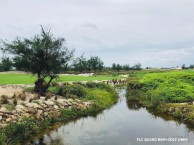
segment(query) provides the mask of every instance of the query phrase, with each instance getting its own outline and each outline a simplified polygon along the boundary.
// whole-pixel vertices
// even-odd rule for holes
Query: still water
[[[119,99],[118,103],[108,110],[106,110],[102,113],[94,117],[90,117],[82,118],[74,122],[71,122],[62,126],[57,129],[50,132],[44,135],[38,139],[34,140],[32,144],[37,145],[194,145],[194,132],[189,129],[183,124],[179,124],[172,120],[167,120],[161,117],[157,117],[157,116],[150,113],[145,108],[138,105],[134,102],[127,102],[125,96],[125,89],[119,90]],[[159,139],[163,139],[163,141],[159,141]],[[177,140],[182,139],[182,142]]]

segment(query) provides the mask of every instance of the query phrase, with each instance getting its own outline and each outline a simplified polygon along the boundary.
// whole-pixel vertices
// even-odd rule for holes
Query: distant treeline
[[[111,67],[104,66],[104,62],[97,56],[92,56],[88,59],[82,55],[81,56],[74,59],[73,59],[72,63],[65,66],[64,67],[62,71],[63,72],[71,71],[76,72],[85,73],[92,72],[109,71],[119,71],[126,70],[124,71],[133,70],[142,70],[141,65],[140,63],[134,64],[136,65],[131,66],[128,64],[124,65],[113,63]],[[4,56],[0,61],[0,71],[9,71],[13,70],[20,71],[25,71],[23,68],[23,67],[17,59],[12,59],[6,56],[6,57]]]
[[[194,64],[189,65],[191,66],[186,66],[184,63],[182,66],[182,69],[194,69]]]
[[[104,62],[97,56],[92,56],[88,59],[82,55],[81,56],[74,59],[73,59],[72,63],[65,66],[64,67],[62,71],[63,72],[72,71],[70,72],[87,73],[92,72],[111,71],[122,71],[137,70],[141,70],[142,68],[140,63],[136,63],[135,65],[131,66],[128,64],[122,65],[118,63],[113,63],[111,67],[104,66]],[[4,56],[0,61],[0,72],[5,71],[9,71],[13,70],[20,71],[24,71],[21,64],[16,60],[18,59],[12,59],[6,56]],[[187,66],[184,64],[180,67],[183,69],[194,69],[194,64],[189,65],[191,66]],[[148,69],[149,69],[149,67],[145,68]]]

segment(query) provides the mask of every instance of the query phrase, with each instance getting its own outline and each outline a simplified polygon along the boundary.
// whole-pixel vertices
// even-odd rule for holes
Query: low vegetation
[[[192,71],[173,71],[175,72],[158,73],[154,73],[146,74],[142,77],[141,78],[134,76],[132,76],[129,80],[127,87],[128,91],[128,100],[133,99],[137,100],[141,103],[148,107],[156,108],[159,112],[164,112],[179,118],[184,118],[184,121],[186,121],[194,123],[194,117],[193,113],[194,109],[193,105],[194,97],[194,72]],[[185,117],[180,117],[183,116]]]
[[[128,85],[128,89],[135,90],[137,90],[136,89],[141,91],[138,96],[141,101],[143,101],[147,103],[151,106],[157,105],[163,103],[177,103],[190,102],[194,100],[194,72],[184,72],[180,71],[181,72],[156,73],[144,75],[141,79],[138,79],[138,77],[132,77],[129,82]]]
[[[0,74],[0,84],[34,84],[34,83],[36,79],[36,77],[31,75],[32,74]],[[53,81],[54,82],[59,82],[74,81],[78,82],[79,81],[85,81],[102,80],[109,80],[122,78],[118,76],[106,75],[89,76],[86,76],[70,75],[66,76],[59,76],[59,78],[58,79]]]
[[[36,119],[32,117],[26,118],[21,119],[19,122],[13,122],[9,124],[5,127],[0,129],[0,145],[9,144],[15,144],[20,143],[25,144],[23,140],[28,140],[33,134],[33,136],[41,132],[42,130],[51,128],[52,125],[56,122],[62,122],[66,123],[66,122],[83,116],[94,115],[100,111],[101,111],[112,106],[117,100],[117,95],[114,89],[108,85],[101,83],[98,84],[90,82],[86,84],[75,84],[71,85],[57,86],[57,85],[50,88],[49,87],[49,91],[51,91],[54,93],[62,93],[63,97],[67,98],[71,97],[74,98],[78,98],[84,101],[88,101],[92,102],[92,106],[91,107],[87,109],[75,108],[76,107],[61,110],[59,115],[58,116],[54,116],[50,118],[46,118],[41,120],[36,120]],[[12,109],[12,106],[7,106],[11,109]]]

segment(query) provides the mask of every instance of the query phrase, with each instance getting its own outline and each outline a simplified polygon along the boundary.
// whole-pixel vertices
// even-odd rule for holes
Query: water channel
[[[116,104],[108,110],[106,110],[99,114],[95,117],[90,117],[82,118],[70,123],[63,125],[56,129],[50,132],[45,134],[39,138],[30,143],[34,145],[194,145],[194,132],[185,125],[184,124],[180,124],[173,120],[169,120],[165,118],[155,115],[146,110],[146,108],[140,106],[134,102],[127,102],[125,95],[126,93],[125,89],[119,90],[119,100],[117,104]]]

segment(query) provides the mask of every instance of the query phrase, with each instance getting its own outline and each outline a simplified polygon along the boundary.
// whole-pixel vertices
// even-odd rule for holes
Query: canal
[[[35,139],[29,144],[38,145],[194,145],[194,132],[185,125],[184,124],[180,124],[173,120],[169,120],[163,117],[155,115],[149,111],[145,108],[140,106],[134,102],[127,102],[126,97],[125,98],[126,92],[124,88],[119,91],[119,101],[112,107],[108,110],[106,110],[99,114],[95,117],[90,117],[82,118],[59,127],[50,132],[45,134],[40,137]]]

